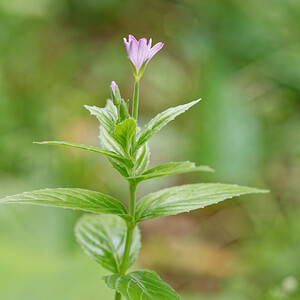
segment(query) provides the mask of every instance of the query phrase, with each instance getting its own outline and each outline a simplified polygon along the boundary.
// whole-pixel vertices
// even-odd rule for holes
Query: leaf
[[[75,188],[60,188],[56,189],[45,189],[28,192],[6,197],[0,200],[0,204],[31,204],[66,208],[91,212],[115,214],[127,218],[127,213],[125,208],[122,203],[121,203],[114,198],[99,192]]]
[[[269,191],[265,190],[262,190],[254,188],[235,185],[212,183],[203,183],[199,184],[193,184],[171,187],[148,195],[144,197],[137,203],[136,220],[138,222],[163,216],[172,215],[197,209],[220,202],[226,199],[245,194],[258,193],[265,193]]]
[[[138,182],[149,179],[154,178],[166,176],[183,173],[201,171],[214,172],[212,171],[214,170],[207,166],[197,166],[193,163],[188,161],[184,162],[172,162],[161,165],[153,168],[146,171],[142,174],[138,176],[135,177],[136,182]]]
[[[136,155],[135,161],[136,159],[135,168],[135,174],[138,175],[145,171],[147,169],[150,159],[149,160],[150,154],[150,152],[149,147],[147,142],[136,152],[135,157]]]
[[[114,152],[123,157],[124,155],[124,151],[121,146],[119,142],[117,140],[115,134],[111,135],[104,127],[100,126],[100,132],[99,136],[102,147],[107,150],[110,151]]]
[[[75,148],[86,150],[102,154],[109,157],[114,159],[128,166],[132,167],[133,165],[131,161],[131,160],[125,158],[117,154],[112,151],[98,148],[96,147],[80,144],[71,143],[67,142],[59,141],[45,141],[41,142],[33,142],[36,144],[55,145],[65,146]]]
[[[181,300],[180,296],[173,290],[171,286],[163,282],[159,276],[153,271],[145,270],[140,270],[124,275],[115,274],[108,276],[103,277],[104,280],[108,287],[116,291],[129,300]]]
[[[193,101],[189,103],[175,107],[170,108],[159,114],[155,117],[147,124],[140,131],[137,136],[137,141],[135,147],[135,151],[138,149],[161,129],[165,126],[177,116],[183,113],[191,107],[200,101],[202,99],[198,99],[200,100]]]
[[[131,118],[129,118],[127,119],[121,123],[118,124],[115,128],[115,134],[118,139],[124,150],[128,149],[131,143],[132,137],[134,136],[136,129],[137,125],[135,120]]]
[[[110,99],[105,107],[106,108],[100,108],[95,106],[91,106],[85,105],[84,107],[88,110],[90,111],[91,115],[95,115],[100,122],[100,123],[104,128],[110,132],[114,132],[115,125],[117,121],[118,114],[117,113],[117,109]]]
[[[107,100],[107,104],[106,104],[105,108],[101,108],[94,106],[84,106],[89,110],[92,115],[95,115],[100,122],[100,138],[102,145],[107,150],[113,151],[122,156],[124,156],[124,152],[122,150],[122,143],[115,134],[115,129],[117,125],[118,117],[118,112],[116,107],[111,100]]]
[[[124,251],[127,232],[127,226],[124,220],[117,216],[112,215],[94,214],[87,214],[80,218],[75,227],[75,235],[78,242],[84,250],[84,252],[103,267],[112,272],[116,273],[120,272],[120,268]],[[128,268],[132,266],[136,259],[141,246],[140,241],[140,230],[136,227],[133,236],[128,265]]]

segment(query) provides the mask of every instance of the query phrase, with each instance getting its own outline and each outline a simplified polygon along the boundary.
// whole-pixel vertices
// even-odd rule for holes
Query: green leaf
[[[114,198],[99,192],[75,188],[60,188],[56,189],[45,189],[28,192],[6,197],[0,200],[0,204],[31,204],[66,208],[91,212],[115,214],[127,218],[128,216],[125,208],[122,203],[121,203]]]
[[[155,117],[147,124],[141,129],[137,136],[137,141],[135,146],[135,150],[139,149],[140,147],[160,130],[176,117],[181,114],[200,101],[201,99],[182,105],[178,105],[180,106],[170,108],[159,114]]]
[[[110,99],[108,100],[105,108],[101,108],[94,106],[89,106],[85,105],[84,107],[88,110],[90,111],[91,115],[95,115],[100,122],[100,123],[104,128],[110,132],[114,132],[115,125],[117,121],[118,115],[117,109]]]
[[[99,136],[102,147],[107,150],[110,151],[117,153],[118,155],[123,157],[125,154],[123,149],[116,137],[114,131],[112,135],[109,131],[108,131],[102,126],[100,126],[100,132]]]
[[[119,217],[114,215],[92,214],[87,214],[80,218],[75,227],[75,231],[76,239],[83,249],[85,253],[102,266],[108,270],[115,273],[119,272],[123,257],[127,232],[127,227],[126,222]],[[133,236],[128,265],[128,268],[132,266],[138,255],[140,248],[140,230],[136,227]]]
[[[36,144],[55,145],[65,146],[75,148],[86,150],[94,152],[99,153],[106,156],[114,159],[125,165],[132,167],[133,165],[131,161],[131,160],[125,158],[120,155],[117,154],[112,151],[98,148],[96,147],[80,144],[71,143],[67,142],[59,141],[45,141],[41,142],[33,142]]]
[[[199,184],[194,184],[171,187],[148,195],[144,197],[137,203],[136,218],[138,222],[163,216],[172,215],[197,209],[220,202],[226,199],[245,194],[258,193],[265,193],[269,191],[265,190],[262,190],[254,188],[235,185],[212,183],[203,183]]]
[[[138,175],[145,171],[147,169],[150,159],[149,160],[150,155],[150,151],[149,148],[148,143],[146,143],[136,152],[135,157],[135,162],[136,160],[135,167],[135,174]]]
[[[108,276],[103,277],[104,280],[108,287],[116,291],[129,300],[181,300],[180,296],[173,290],[171,286],[163,282],[159,276],[153,271],[145,270],[140,270],[124,275],[115,274]]]
[[[132,137],[134,136],[136,129],[137,125],[135,120],[131,118],[129,118],[127,119],[121,123],[118,124],[115,128],[115,134],[120,143],[125,151],[128,149],[131,144]]]
[[[153,168],[146,171],[142,174],[134,178],[138,182],[149,179],[154,178],[166,176],[183,173],[201,171],[213,172],[214,170],[207,166],[197,166],[193,163],[188,161],[184,162],[172,162],[161,165]]]
[[[107,100],[107,104],[106,104],[105,108],[101,108],[94,106],[84,106],[89,110],[92,115],[95,115],[100,122],[100,139],[102,146],[106,149],[114,152],[119,155],[124,156],[125,153],[122,149],[122,143],[115,134],[115,129],[117,125],[118,119],[118,112],[116,107],[111,100]]]

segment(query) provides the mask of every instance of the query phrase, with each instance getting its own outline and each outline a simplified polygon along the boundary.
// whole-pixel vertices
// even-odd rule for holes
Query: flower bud
[[[121,97],[119,89],[116,83],[114,82],[116,81],[112,81],[110,87],[110,91],[112,100],[114,104],[118,107],[120,103],[121,99]]]

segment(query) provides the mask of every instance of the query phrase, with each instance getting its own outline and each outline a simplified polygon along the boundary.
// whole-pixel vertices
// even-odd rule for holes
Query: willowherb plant
[[[9,196],[0,200],[1,204],[34,204],[82,210],[89,213],[80,218],[75,227],[76,238],[86,254],[113,274],[103,278],[106,284],[116,292],[115,299],[120,300],[122,296],[130,300],[160,300],[181,299],[179,295],[153,271],[141,270],[127,273],[128,269],[135,263],[140,247],[140,232],[138,228],[138,223],[150,219],[186,212],[217,203],[226,199],[245,194],[267,192],[254,188],[235,185],[212,183],[206,183],[182,185],[164,189],[147,195],[136,202],[136,188],[139,183],[148,179],[189,172],[202,171],[213,171],[207,166],[197,166],[189,161],[181,162],[171,162],[149,169],[149,154],[148,140],[176,117],[198,103],[200,99],[189,103],[168,109],[160,113],[141,128],[138,125],[139,82],[149,61],[165,45],[159,42],[151,48],[152,38],[148,43],[144,37],[138,41],[130,34],[129,39],[124,41],[135,79],[131,116],[128,107],[128,102],[122,98],[117,84],[113,81],[110,87],[111,97],[104,108],[93,106],[85,106],[100,122],[100,132],[101,148],[79,144],[55,141],[46,141],[38,144],[59,145],[83,149],[99,153],[108,157],[112,165],[129,182],[130,198],[127,210],[123,204],[113,197],[94,191],[72,188],[45,189]]]

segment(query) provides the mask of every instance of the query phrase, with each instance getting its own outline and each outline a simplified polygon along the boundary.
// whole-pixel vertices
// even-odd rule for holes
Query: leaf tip
[[[33,141],[33,144],[39,144],[37,145],[46,144],[49,142],[47,141]]]

